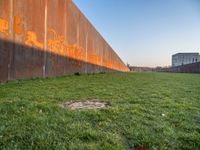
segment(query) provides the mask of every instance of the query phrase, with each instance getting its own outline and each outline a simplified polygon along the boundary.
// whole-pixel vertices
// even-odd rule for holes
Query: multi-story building
[[[184,65],[193,63],[200,62],[200,57],[199,53],[178,53],[172,56],[172,67],[174,67]]]

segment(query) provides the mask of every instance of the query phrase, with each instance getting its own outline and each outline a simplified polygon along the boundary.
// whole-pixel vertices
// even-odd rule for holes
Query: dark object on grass
[[[105,74],[107,72],[101,72],[98,74]]]
[[[80,76],[80,74],[81,73],[77,72],[73,74],[76,76]]]

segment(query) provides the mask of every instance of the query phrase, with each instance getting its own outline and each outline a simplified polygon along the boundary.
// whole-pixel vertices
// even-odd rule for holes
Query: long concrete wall
[[[76,72],[85,73],[115,71],[128,71],[128,69],[119,57],[85,17],[71,0],[0,0],[0,81],[2,81],[40,77],[59,76],[67,74],[72,74]]]

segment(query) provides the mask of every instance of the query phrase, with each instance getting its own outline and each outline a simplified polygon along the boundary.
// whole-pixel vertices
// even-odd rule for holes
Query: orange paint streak
[[[23,34],[23,29],[21,27],[21,18],[18,16],[14,16],[14,32],[17,34]]]
[[[64,36],[60,35],[53,29],[49,29],[48,31],[52,37],[48,41],[48,50],[54,53],[71,58],[85,62],[86,62],[85,57],[85,49],[76,44],[72,45],[69,45],[65,44],[65,41]],[[124,71],[128,71],[126,67],[120,62],[113,62],[110,60],[106,59],[101,56],[94,53],[92,54],[88,54],[87,64],[88,63],[94,64],[96,65],[103,66],[108,68],[113,69]],[[42,49],[44,48],[44,45],[41,43],[37,41],[37,36],[35,32],[29,31],[27,33],[27,39],[25,42],[26,45],[31,46],[35,46]],[[80,63],[76,64],[76,62],[71,62],[75,65],[81,65]]]
[[[8,21],[0,18],[0,32],[4,34],[6,36],[8,36],[9,30],[9,25]]]
[[[25,45],[30,46],[34,46],[38,48],[43,49],[44,47],[43,43],[38,42],[37,40],[37,36],[35,32],[29,31],[27,33],[27,38],[25,42]]]
[[[96,64],[100,64],[101,62],[101,57],[95,54],[92,54],[88,56],[88,59],[90,63]]]
[[[71,45],[67,46],[67,55],[72,58],[84,61],[85,60],[85,56],[83,52],[84,50],[84,49],[75,44],[73,45]]]
[[[48,39],[48,48],[51,52],[64,56],[85,62],[86,62],[85,55],[85,49],[76,44],[71,45],[67,45],[65,42],[64,36],[63,36],[59,34],[53,29],[51,28],[52,29],[48,29],[49,35],[49,36],[53,38]],[[94,53],[92,54],[88,54],[87,63],[89,63],[106,67],[112,69],[122,70],[127,71],[126,67],[120,62],[115,62],[115,63],[110,60],[103,58],[100,56]],[[74,62],[70,62],[73,63],[75,65],[79,65],[81,64],[76,64],[75,60]]]
[[[48,31],[53,34],[53,38],[48,40],[48,46],[49,50],[53,51],[51,52],[56,52],[58,54],[62,55],[66,55],[70,57],[71,58],[77,59],[80,60],[84,60],[84,57],[83,50],[85,50],[77,45],[66,45],[65,42],[64,37],[61,35],[57,34],[55,30],[53,29],[49,29]]]
[[[53,34],[53,38],[48,40],[48,47],[51,51],[56,52],[59,54],[64,54],[65,46],[64,41],[65,43],[64,38],[64,37],[57,34],[55,30],[53,29],[49,29],[48,31]]]

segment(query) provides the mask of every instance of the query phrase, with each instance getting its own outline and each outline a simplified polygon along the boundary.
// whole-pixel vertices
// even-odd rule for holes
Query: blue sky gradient
[[[158,66],[166,66],[171,64],[171,55],[178,52],[200,52],[200,0],[73,0],[85,15],[111,46],[115,50],[125,63],[129,63],[135,66],[149,66],[153,67]]]

